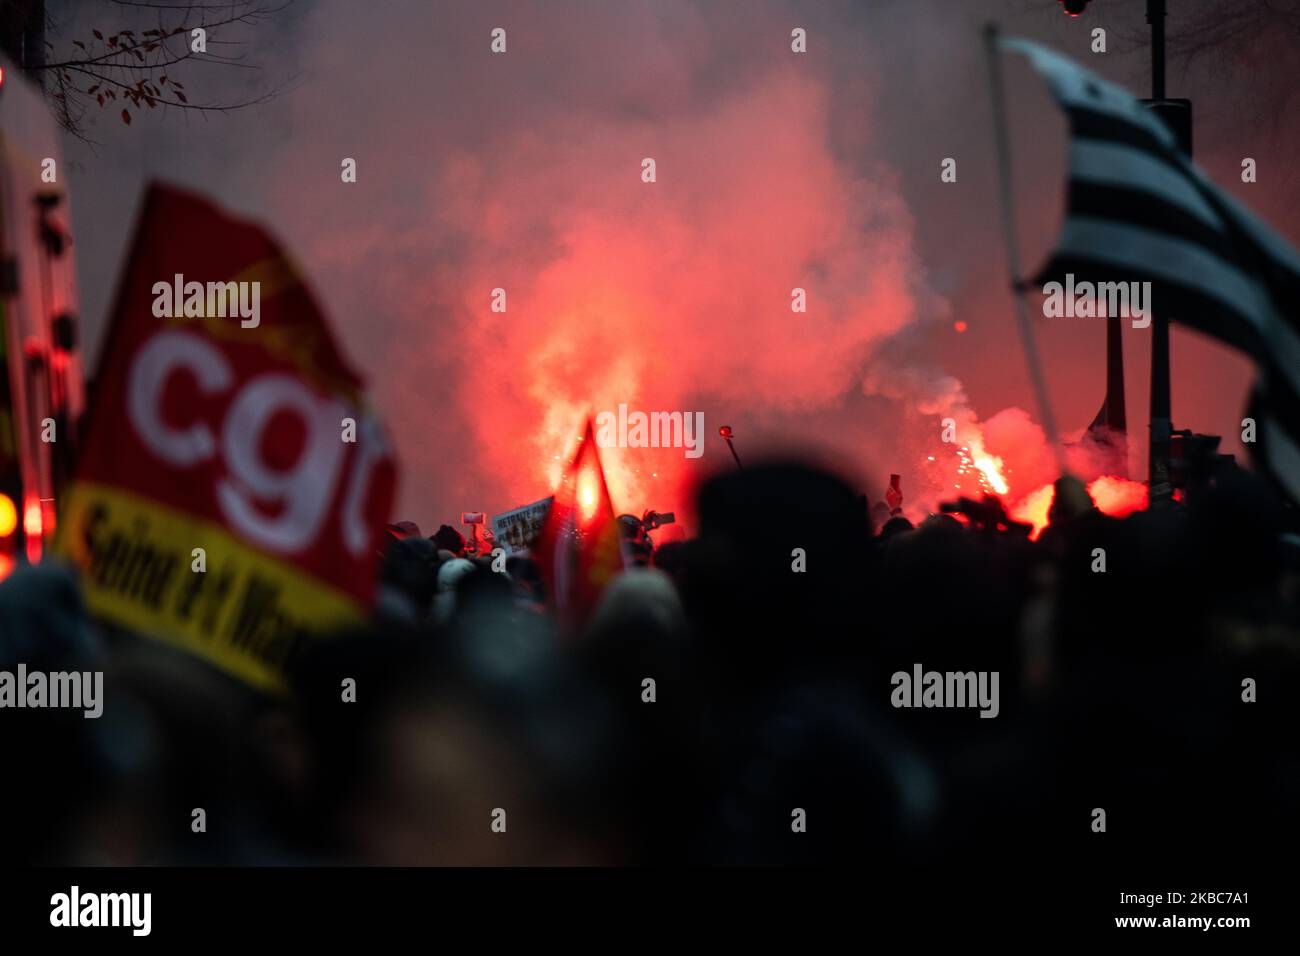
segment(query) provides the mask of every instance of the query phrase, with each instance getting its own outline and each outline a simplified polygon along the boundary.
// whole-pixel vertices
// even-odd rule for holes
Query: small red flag
[[[563,626],[573,628],[581,625],[605,586],[623,567],[619,529],[597,449],[592,423],[588,418],[584,438],[566,468],[554,495],[554,500],[534,552],[546,581],[553,604]]]

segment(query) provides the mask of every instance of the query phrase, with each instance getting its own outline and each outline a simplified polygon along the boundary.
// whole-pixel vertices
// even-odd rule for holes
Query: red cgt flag
[[[555,490],[554,501],[534,551],[561,623],[570,628],[579,626],[591,610],[604,587],[624,567],[619,530],[598,452],[592,424],[588,418],[584,436]]]
[[[84,450],[61,519],[56,549],[80,567],[89,605],[98,616],[130,630],[177,644],[262,690],[282,689],[285,669],[307,639],[363,620],[373,599],[377,555],[394,495],[396,468],[383,427],[366,403],[361,381],[339,350],[320,306],[283,250],[259,225],[232,217],[200,196],[155,184],[147,195],[124,271],[98,375]]]

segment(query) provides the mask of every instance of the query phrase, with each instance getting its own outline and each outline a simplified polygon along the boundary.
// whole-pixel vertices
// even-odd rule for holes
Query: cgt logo
[[[296,376],[270,370],[241,382],[223,353],[201,337],[182,331],[165,331],[152,337],[133,359],[127,387],[127,411],[131,424],[146,447],[166,465],[181,471],[200,468],[218,458],[223,467],[215,482],[214,494],[224,520],[247,540],[279,553],[296,554],[308,548],[322,531],[341,477],[345,482],[340,518],[343,545],[354,557],[363,553],[371,535],[365,512],[375,470],[389,458],[382,432],[373,418],[359,416],[358,439],[348,475],[342,475],[349,445],[340,440],[340,423],[353,412],[338,399],[317,395]],[[295,421],[303,438],[296,462],[285,470],[266,458],[268,432],[277,418]],[[163,397],[169,385],[180,377],[196,383],[200,396],[182,422]]]
[[[68,893],[57,893],[52,896],[50,922],[52,927],[131,927],[134,936],[148,936],[151,931],[151,893],[81,893],[77,885],[73,885]]]

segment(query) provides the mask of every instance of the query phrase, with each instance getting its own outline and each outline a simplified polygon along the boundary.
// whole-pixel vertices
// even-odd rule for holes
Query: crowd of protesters
[[[1300,563],[1283,508],[1253,475],[1233,471],[1187,502],[1117,520],[1099,513],[1072,479],[1059,481],[1051,525],[1036,542],[976,506],[912,523],[875,511],[841,478],[802,464],[772,462],[715,478],[700,489],[696,536],[650,549],[608,585],[580,631],[558,629],[537,564],[521,556],[496,569],[448,525],[427,538],[410,522],[392,526],[373,626],[317,642],[293,663],[289,695],[264,697],[181,650],[104,627],[84,613],[75,575],[54,563],[18,569],[0,588],[0,668],[105,671],[104,716],[88,721],[77,711],[31,710],[0,712],[7,775],[0,799],[10,862],[76,864],[612,864],[925,863],[1013,859],[1022,865],[1258,851],[1289,831],[1300,794],[1295,702],[1300,691]],[[1001,702],[994,720],[969,709],[894,707],[890,675],[913,669],[999,673]]]

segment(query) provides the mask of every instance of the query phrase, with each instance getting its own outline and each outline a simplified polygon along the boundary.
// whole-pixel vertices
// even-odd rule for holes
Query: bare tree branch
[[[46,93],[62,127],[85,141],[84,123],[90,106],[120,108],[123,121],[130,125],[132,110],[161,106],[196,112],[227,112],[265,102],[277,95],[279,88],[237,101],[191,102],[184,82],[163,71],[172,67],[184,70],[189,63],[260,70],[259,64],[242,62],[245,55],[221,49],[246,46],[246,39],[222,39],[217,32],[257,27],[285,9],[291,0],[230,0],[223,2],[164,3],[147,0],[104,0],[136,17],[153,12],[158,26],[137,31],[127,26],[108,36],[96,28],[88,38],[65,41],[63,56],[49,55],[44,63],[29,68],[46,76]],[[205,42],[201,51],[193,48],[192,31],[202,28]],[[48,34],[57,35],[57,24],[48,23]],[[55,46],[46,43],[52,54]]]

